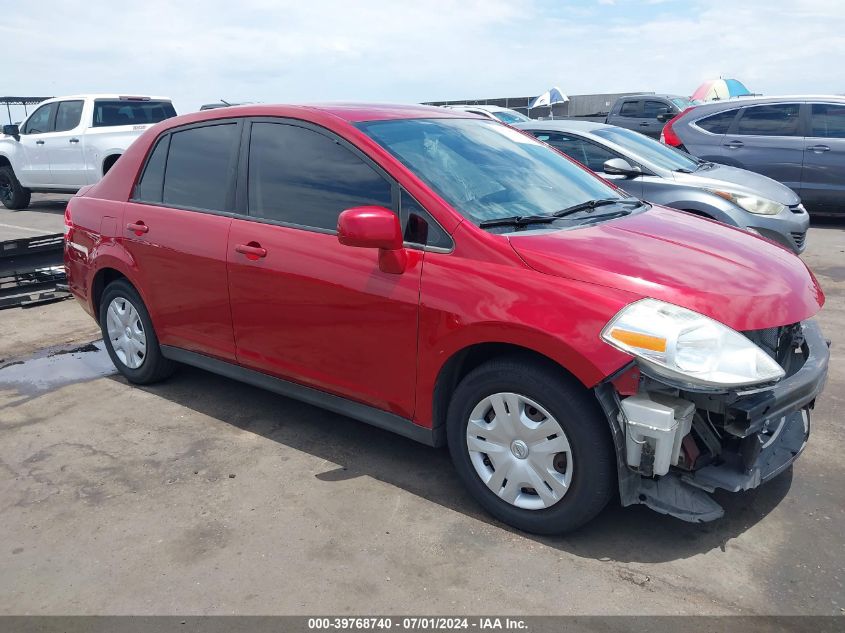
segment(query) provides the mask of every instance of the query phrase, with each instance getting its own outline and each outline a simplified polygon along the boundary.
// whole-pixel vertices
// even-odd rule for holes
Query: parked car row
[[[799,457],[809,437],[811,410],[825,383],[830,352],[813,317],[824,304],[824,293],[803,262],[781,247],[743,230],[639,200],[528,133],[470,113],[434,107],[369,105],[248,106],[210,110],[168,119],[145,131],[98,183],[81,191],[67,206],[65,260],[70,291],[99,323],[110,359],[131,383],[146,384],[167,378],[178,362],[193,365],[332,410],[433,446],[448,445],[458,476],[478,503],[501,521],[527,531],[556,534],[585,524],[614,497],[689,521],[711,521],[724,513],[709,492],[753,489],[773,478]],[[576,133],[550,126],[531,131],[576,152],[557,136],[600,139],[618,155],[603,164],[622,172],[621,159],[668,181],[662,161],[683,157],[632,144],[610,126]],[[694,162],[678,174],[741,196],[732,202],[752,213],[766,203],[745,201],[742,178],[727,168],[712,184],[704,174],[721,169]]]
[[[22,209],[28,207],[31,192],[74,193],[84,186],[95,183],[110,169],[131,143],[149,127],[176,114],[170,99],[162,97],[99,94],[62,97],[45,100],[19,125],[4,125],[0,139],[0,200],[7,209]]]

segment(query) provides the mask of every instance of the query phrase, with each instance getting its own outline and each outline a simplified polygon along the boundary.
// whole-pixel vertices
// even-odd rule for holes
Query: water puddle
[[[48,348],[40,351],[30,357],[0,364],[0,390],[11,389],[23,395],[35,395],[41,392],[50,391],[70,384],[83,382],[114,374],[116,370],[104,347],[103,341],[97,341],[89,344]]]

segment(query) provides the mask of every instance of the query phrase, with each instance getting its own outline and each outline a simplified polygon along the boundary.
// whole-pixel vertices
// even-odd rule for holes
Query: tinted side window
[[[620,116],[627,117],[639,117],[639,101],[627,101],[623,103],[619,113]]]
[[[83,104],[83,100],[75,100],[73,101],[65,101],[59,102],[57,112],[55,126],[55,131],[59,132],[71,130],[75,128],[79,125],[81,119]]]
[[[166,167],[163,191],[163,201],[164,205],[212,210],[226,210],[226,197],[230,181],[230,165],[234,148],[238,126],[234,123],[229,123],[193,128],[172,133]]]
[[[775,136],[794,136],[798,134],[799,114],[800,104],[784,104],[780,105],[764,105],[745,108],[742,112],[738,125],[737,134],[744,135]]]
[[[145,202],[154,203],[161,203],[165,168],[169,143],[169,136],[166,136],[159,140],[148,160],[142,176],[136,187],[135,193],[133,199]]]
[[[666,103],[655,101],[645,100],[643,108],[643,117],[656,119],[658,115],[670,112],[670,108]]]
[[[404,241],[409,243],[450,249],[452,245],[451,239],[448,235],[413,197],[403,190],[401,194],[401,209],[400,214],[405,224],[404,235]]]
[[[811,136],[815,137],[838,138],[845,138],[845,104],[812,104],[811,129]]]
[[[732,109],[719,112],[696,122],[695,125],[713,134],[727,134],[738,110]]]
[[[547,142],[575,160],[583,164],[593,171],[602,173],[604,162],[610,159],[618,156],[606,149],[595,144],[575,136],[569,136],[561,134],[549,134]],[[547,139],[539,137],[543,140]]]
[[[248,185],[249,215],[310,227],[335,230],[339,214],[346,209],[367,204],[392,208],[391,184],[353,152],[325,135],[309,129],[285,124],[256,122],[252,127],[249,154]]]
[[[52,131],[52,117],[56,104],[52,103],[40,107],[31,115],[25,124],[23,130],[21,130],[22,134],[37,134]]]

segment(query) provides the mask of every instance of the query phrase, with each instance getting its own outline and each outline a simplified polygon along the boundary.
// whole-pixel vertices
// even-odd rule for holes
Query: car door
[[[797,192],[801,189],[802,166],[804,154],[804,141],[800,115],[801,103],[777,103],[748,106],[742,109],[737,120],[732,124],[731,129],[722,139],[725,159],[731,164],[763,174],[788,186]]]
[[[422,251],[409,249],[407,269],[401,275],[380,271],[377,250],[344,246],[337,241],[336,230],[339,213],[348,208],[369,204],[395,209],[399,193],[396,185],[356,149],[324,129],[291,120],[257,119],[251,123],[240,170],[239,205],[250,217],[233,219],[227,252],[229,290],[238,361],[245,366],[410,418],[413,414],[419,298]]]
[[[653,138],[659,138],[667,119],[665,116],[676,110],[666,102],[652,99],[646,99],[643,103],[642,117],[637,130]]]
[[[57,103],[54,130],[50,136],[49,154],[51,177],[52,182],[60,186],[65,185],[71,188],[79,188],[87,183],[84,156],[84,142],[82,118],[84,106],[84,100],[65,100]]]
[[[573,159],[581,163],[607,180],[634,196],[642,198],[642,182],[640,178],[632,178],[616,174],[605,174],[603,165],[606,161],[615,158],[622,158],[630,163],[631,160],[601,145],[574,134],[550,131],[546,132],[531,132],[539,139],[551,145]]]
[[[235,168],[241,121],[225,119],[175,129],[159,139],[149,156],[141,178],[124,210],[122,221],[122,243],[137,265],[138,282],[161,343],[230,361],[236,360],[226,273],[227,242],[234,196]]]
[[[845,213],[845,103],[814,103],[806,105],[809,111],[809,127],[805,141],[802,178],[800,194],[806,208],[812,213]]]
[[[48,186],[52,184],[49,153],[50,144],[49,134],[53,130],[56,107],[56,102],[39,106],[27,119],[20,131],[20,142],[23,156],[23,160],[18,166],[17,178],[26,186]]]
[[[640,131],[638,130],[643,122],[642,113],[642,99],[625,99],[620,104],[615,116],[611,117],[612,121],[608,121],[615,125],[629,129]]]

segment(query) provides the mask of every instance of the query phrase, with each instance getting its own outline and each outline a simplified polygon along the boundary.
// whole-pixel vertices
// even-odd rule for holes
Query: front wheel
[[[131,284],[124,280],[118,280],[109,284],[104,291],[101,299],[99,317],[101,329],[106,348],[115,366],[130,382],[138,384],[150,384],[168,377],[173,371],[175,366],[173,362],[163,356],[148,312],[139,294]]]
[[[601,511],[613,495],[617,480],[615,457],[606,420],[589,392],[553,367],[518,357],[489,361],[469,373],[456,389],[449,407],[447,428],[450,452],[460,478],[479,503],[496,518],[521,530],[541,534],[556,534],[572,530],[584,524]]]
[[[31,196],[29,189],[22,187],[10,165],[0,166],[0,202],[7,208],[13,210],[25,209],[29,204]]]

